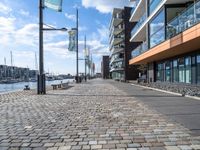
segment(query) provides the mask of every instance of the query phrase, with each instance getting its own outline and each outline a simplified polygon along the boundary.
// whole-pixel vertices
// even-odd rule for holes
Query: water
[[[16,91],[23,90],[26,84],[27,86],[28,84],[31,89],[36,89],[37,87],[37,82],[18,82],[20,83],[6,84],[0,84],[0,93],[4,93],[7,92]],[[58,80],[50,81],[46,81],[46,85],[57,84],[57,83],[61,83],[61,81],[64,83],[69,82],[73,82],[73,79],[65,79],[63,80]]]

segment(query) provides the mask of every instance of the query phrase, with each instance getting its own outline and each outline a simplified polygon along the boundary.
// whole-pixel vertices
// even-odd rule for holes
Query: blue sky
[[[88,47],[93,55],[93,59],[96,65],[96,72],[100,72],[101,55],[109,54],[108,45],[109,33],[108,29],[110,21],[111,14],[113,7],[122,7],[129,4],[129,0],[63,0],[63,11],[59,13],[49,9],[44,9],[44,23],[60,28],[64,27],[71,28],[75,27],[76,24],[75,19],[76,8],[79,7],[79,30],[80,28],[79,37],[79,52],[80,58],[84,57],[83,51],[84,37],[86,34],[87,38]],[[0,4],[0,64],[4,64],[4,58],[6,58],[7,65],[11,65],[10,56],[10,50],[13,54],[13,61],[15,66],[28,67],[35,70],[35,52],[38,59],[38,0],[1,0]],[[44,57],[45,71],[57,74],[60,73],[68,73],[75,74],[76,69],[75,52],[68,52],[68,34],[65,32],[44,32]],[[80,72],[84,72],[84,65],[83,61],[79,61],[79,68]]]

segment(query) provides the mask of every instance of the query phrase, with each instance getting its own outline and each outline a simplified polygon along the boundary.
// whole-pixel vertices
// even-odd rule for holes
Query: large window
[[[185,81],[185,71],[184,62],[184,58],[179,58],[179,63],[178,61],[179,65],[179,82],[184,83]]]
[[[159,44],[165,40],[165,20],[164,9],[161,10],[163,11],[160,11],[158,15],[151,21],[149,25],[150,31],[150,48],[151,48],[156,45]]]
[[[149,15],[153,12],[162,0],[149,0]]]
[[[197,55],[197,83],[200,84],[200,55]]]
[[[191,59],[191,80],[192,84],[196,84],[196,56],[192,56]]]
[[[158,63],[160,64],[157,64],[156,70],[157,68],[156,76],[156,80],[159,81],[163,81],[164,77],[164,67],[163,63]]]
[[[191,83],[191,57],[186,57],[185,60],[185,75],[186,73],[185,79],[186,83]]]
[[[173,82],[179,82],[178,69],[178,60],[174,60],[173,63]]]
[[[169,61],[168,60],[165,64],[165,81],[170,82],[171,80],[171,62]]]

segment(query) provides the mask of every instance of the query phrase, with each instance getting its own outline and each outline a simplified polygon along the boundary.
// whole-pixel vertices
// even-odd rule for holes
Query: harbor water
[[[0,93],[5,93],[15,91],[19,91],[24,89],[25,85],[27,85],[31,88],[29,89],[36,89],[37,87],[37,82],[17,82],[19,83],[5,84],[0,84]],[[73,82],[73,79],[66,79],[62,80],[58,80],[50,81],[46,81],[46,85],[56,84],[59,83],[63,82],[64,83],[69,82]]]

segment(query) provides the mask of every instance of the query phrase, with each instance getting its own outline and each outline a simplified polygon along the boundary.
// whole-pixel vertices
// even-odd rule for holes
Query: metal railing
[[[167,37],[165,38],[169,39],[184,31],[189,28],[200,22],[200,1],[198,1],[196,2],[186,9],[180,14],[175,18],[167,24]]]
[[[146,41],[144,42],[143,43],[133,50],[131,54],[132,58],[134,58],[140,55],[148,50],[148,44]]]

